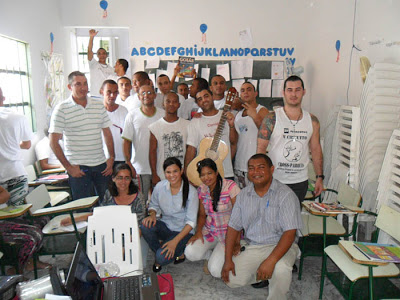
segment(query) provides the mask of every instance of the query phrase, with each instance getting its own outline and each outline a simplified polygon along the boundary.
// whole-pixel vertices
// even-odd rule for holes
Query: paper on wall
[[[247,81],[253,84],[255,88],[256,92],[257,90],[258,80],[252,79],[248,79]]]
[[[271,67],[271,78],[272,80],[277,79],[283,79],[284,69],[284,63],[280,61],[274,61],[276,62],[272,62]]]
[[[226,81],[230,81],[229,65],[228,63],[226,64],[222,64],[216,65],[217,72],[215,73],[218,75],[220,75],[224,77]]]
[[[242,60],[233,60],[235,61],[231,61],[231,71],[232,79],[244,78],[244,61]]]
[[[260,79],[259,82],[259,97],[271,97],[271,87],[272,81],[269,79]]]
[[[147,74],[149,75],[149,79],[152,81],[154,86],[156,85],[155,75],[156,74],[152,73]]]
[[[283,84],[284,80],[272,80],[272,97],[282,97],[282,93],[281,92],[283,89]]]
[[[210,68],[202,68],[201,71],[201,78],[205,79],[205,80],[209,81],[210,73]]]
[[[174,74],[174,70],[177,64],[177,63],[172,62],[168,62],[167,65],[167,74],[170,79],[171,80]],[[175,82],[179,82],[179,78],[177,76],[175,79]]]
[[[242,84],[246,81],[243,79],[236,79],[232,80],[232,85],[240,94],[240,91]]]
[[[246,28],[246,29],[239,31],[239,38],[240,44],[242,48],[249,48],[253,46],[253,41],[251,32],[250,28]]]
[[[160,58],[159,56],[155,56],[153,57],[148,57],[147,60],[146,69],[148,69],[159,68],[160,62]]]
[[[253,59],[245,59],[243,62],[243,69],[244,77],[250,77],[250,79],[253,75]]]

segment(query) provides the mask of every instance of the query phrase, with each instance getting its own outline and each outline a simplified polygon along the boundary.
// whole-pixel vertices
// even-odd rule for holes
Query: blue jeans
[[[172,240],[180,232],[172,231],[168,228],[164,222],[157,220],[156,224],[152,228],[148,228],[142,225],[140,227],[142,235],[147,242],[149,246],[155,253],[155,262],[161,265],[166,265],[174,261],[176,256],[177,257],[181,256],[184,252],[187,242],[191,238],[192,234],[190,233],[183,238],[178,244],[175,250],[175,257],[168,259],[165,257],[166,253],[160,254],[163,250],[162,245],[166,242]],[[160,240],[162,241],[160,244]]]
[[[81,170],[85,173],[85,176],[79,177],[75,177],[69,176],[69,184],[71,188],[73,201],[74,200],[87,197],[95,196],[99,196],[101,202],[102,201],[106,190],[107,190],[109,181],[111,180],[111,176],[104,176],[100,173],[106,169],[106,163],[103,164],[96,166],[91,167],[83,165],[79,166]]]

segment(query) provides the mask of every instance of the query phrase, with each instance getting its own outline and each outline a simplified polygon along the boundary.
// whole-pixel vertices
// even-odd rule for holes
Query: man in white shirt
[[[107,79],[109,79],[113,80],[117,82],[119,78],[123,77],[123,76],[127,77],[127,74],[126,74],[128,67],[129,69],[129,64],[127,60],[122,58],[121,58],[117,60],[114,67],[114,74],[110,75]]]
[[[168,76],[164,74],[162,74],[157,78],[157,82],[158,92],[156,96],[157,96],[155,100],[155,105],[156,107],[163,108],[164,98],[166,94],[172,90],[173,83],[172,85],[171,82]],[[183,96],[179,95],[178,94],[179,100],[179,102],[182,104],[185,100]],[[178,112],[178,115],[180,115],[180,112]]]
[[[35,148],[36,158],[39,163],[42,170],[61,168],[62,166],[61,164],[55,155],[50,146],[48,135],[48,128],[44,129],[45,136],[36,144]]]
[[[118,93],[119,93],[116,99],[116,103],[125,107],[128,111],[128,112],[136,108],[140,107],[141,104],[139,99],[135,100],[135,97],[130,95],[132,88],[131,80],[127,77],[124,76],[119,78],[117,82],[118,86]]]
[[[87,80],[84,74],[78,71],[74,71],[68,77],[68,87],[72,92],[70,97],[56,106],[52,115],[50,129],[50,145],[56,156],[67,171],[69,175],[69,183],[71,188],[73,200],[85,197],[94,196],[93,190],[102,200],[112,173],[112,169],[115,156],[112,135],[110,128],[111,122],[101,101],[92,99],[87,97],[88,89]],[[102,145],[102,132],[110,157],[106,159]],[[59,140],[64,136],[64,150],[60,147]]]
[[[27,174],[24,167],[23,161],[23,157],[21,149],[29,149],[31,145],[32,132],[27,120],[23,115],[20,115],[2,106],[5,99],[1,87],[0,90],[0,170],[0,186],[7,190],[10,195],[8,202],[8,205],[19,205],[24,204],[24,198],[28,191],[28,185]]]
[[[133,178],[139,175],[141,191],[147,201],[151,183],[151,170],[149,160],[149,147],[150,135],[149,126],[164,116],[164,110],[159,108],[155,107],[154,102],[156,95],[154,89],[148,85],[143,85],[139,91],[139,96],[142,104],[140,108],[137,108],[128,113],[126,118],[122,137],[124,140],[123,145],[125,161],[132,169]],[[132,145],[136,154],[132,159]]]
[[[210,85],[210,89],[213,94],[214,104],[215,108],[221,111],[224,107],[226,99],[225,98],[225,92],[227,88],[225,78],[221,75],[215,75],[211,78]]]
[[[98,33],[98,31],[91,29],[89,32],[90,37],[88,47],[88,57],[90,73],[90,93],[92,97],[97,98],[101,97],[100,93],[100,89],[102,84],[104,80],[108,78],[109,76],[114,74],[113,68],[106,63],[107,58],[108,56],[107,51],[103,48],[99,48],[97,51],[98,62],[94,57],[93,49],[93,42],[94,38]]]
[[[197,93],[196,98],[197,104],[203,111],[199,118],[193,118],[190,123],[188,129],[188,133],[187,146],[185,158],[185,171],[189,164],[198,152],[201,140],[206,137],[214,137],[220,121],[223,112],[215,108],[211,91],[207,89],[204,89]],[[234,149],[236,149],[237,137],[237,133],[234,126],[234,115],[228,111],[225,125],[221,135],[221,139],[228,147],[228,154],[223,162],[224,173],[224,177],[233,179],[234,173],[233,174],[232,159],[235,156]]]
[[[110,128],[112,135],[114,146],[115,157],[114,166],[125,161],[123,151],[123,145],[122,134],[124,126],[125,119],[128,111],[124,106],[116,104],[116,100],[118,93],[119,88],[116,82],[112,80],[106,80],[103,84],[101,91],[104,101],[104,106],[110,119],[112,123]],[[103,140],[103,148],[106,155],[106,159],[110,157],[104,138]]]
[[[163,164],[166,158],[175,157],[179,159],[183,166],[186,149],[187,131],[189,121],[178,117],[177,113],[180,106],[178,95],[175,92],[171,91],[166,94],[164,101],[165,114],[164,117],[155,122],[149,126],[150,134],[150,146],[149,157],[152,174],[152,184],[155,185],[161,180],[165,179],[163,167]]]
[[[183,96],[186,99],[188,99],[189,93],[189,88],[187,84],[185,83],[179,83],[177,87],[177,92],[178,94]]]

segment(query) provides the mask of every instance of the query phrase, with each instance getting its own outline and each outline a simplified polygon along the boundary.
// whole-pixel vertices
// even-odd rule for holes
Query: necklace
[[[296,132],[295,126],[297,125],[302,115],[302,108],[299,115],[295,123],[292,122],[292,121],[286,112],[285,108],[283,108],[285,114],[289,120],[289,121],[293,127],[293,142],[297,141],[296,140],[295,132]]]

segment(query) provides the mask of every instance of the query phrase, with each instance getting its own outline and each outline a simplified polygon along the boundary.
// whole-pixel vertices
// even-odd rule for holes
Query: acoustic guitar
[[[205,158],[209,158],[213,160],[217,165],[218,171],[222,178],[224,177],[223,161],[229,153],[229,149],[226,143],[221,140],[227,117],[225,112],[229,111],[234,99],[238,94],[235,88],[231,87],[228,91],[226,98],[226,102],[224,106],[222,114],[215,134],[213,138],[209,137],[203,138],[200,143],[197,157],[194,158],[189,164],[187,168],[187,177],[196,187],[202,184],[200,177],[197,170],[197,163]]]

